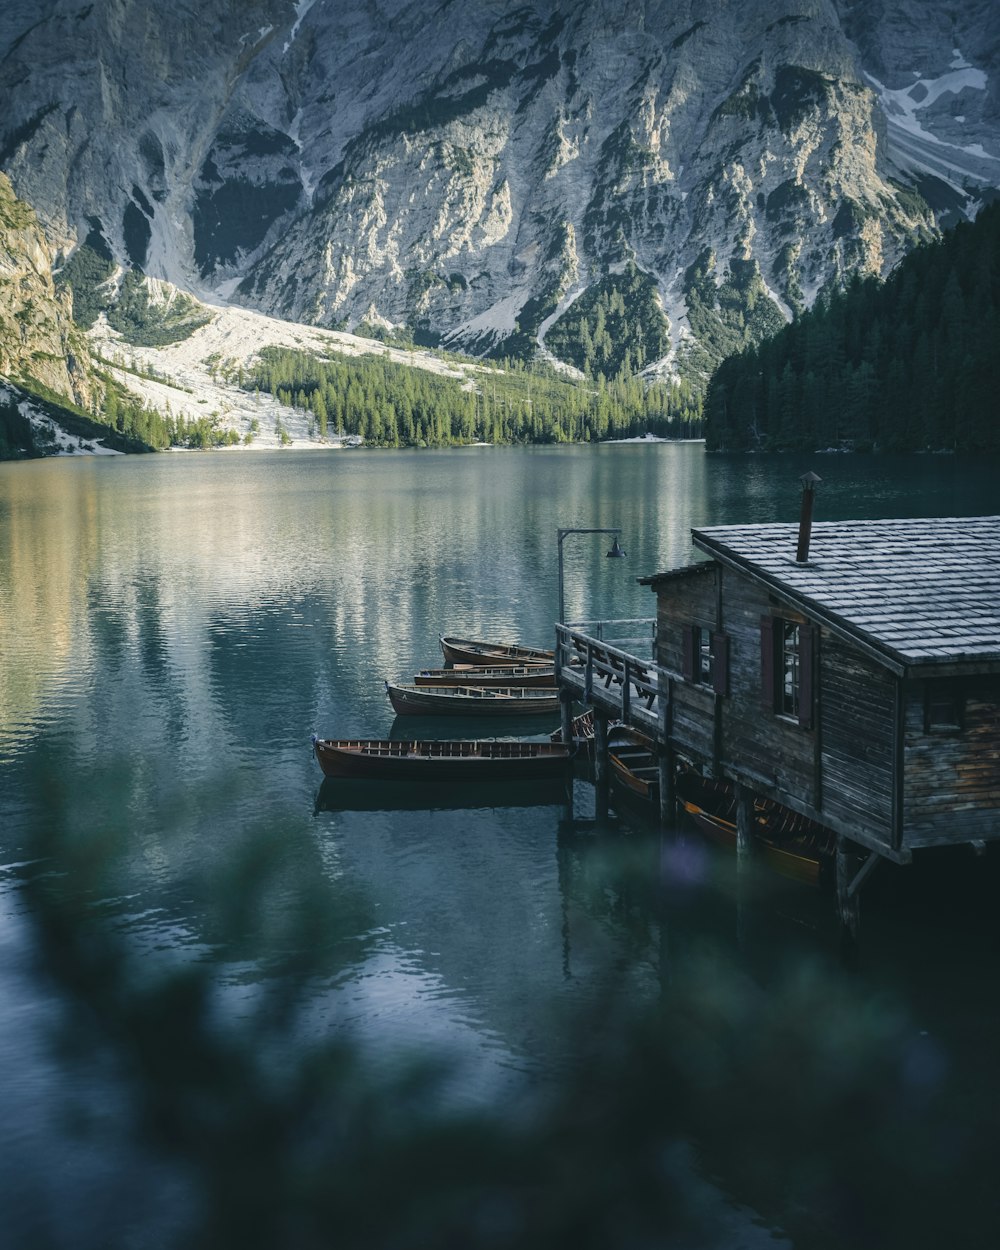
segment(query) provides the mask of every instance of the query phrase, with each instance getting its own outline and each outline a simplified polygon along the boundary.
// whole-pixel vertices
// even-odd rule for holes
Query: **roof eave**
[[[754,581],[770,592],[775,593],[806,616],[830,629],[834,633],[859,648],[877,662],[899,676],[905,675],[907,668],[906,659],[808,597],[800,594],[784,582],[723,547],[714,544],[694,529],[692,535],[694,544],[720,562]]]
[[[721,545],[716,545],[697,531],[692,531],[693,543],[714,559],[747,577],[772,593],[777,594],[790,605],[852,644],[898,676],[916,678],[973,675],[989,675],[1000,673],[1000,654],[994,653],[982,656],[956,655],[916,659],[893,649],[809,597],[800,593],[783,581]]]

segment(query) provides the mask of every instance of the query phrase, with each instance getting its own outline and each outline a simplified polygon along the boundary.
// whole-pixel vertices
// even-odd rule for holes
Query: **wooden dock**
[[[613,719],[635,726],[653,740],[659,760],[661,818],[673,820],[677,759],[736,788],[741,849],[748,840],[753,802],[766,799],[835,834],[838,899],[844,925],[857,931],[860,888],[880,862],[908,864],[916,852],[963,845],[978,854],[1000,837],[1000,560],[1000,517],[823,523],[805,534],[791,525],[728,526],[693,532],[693,541],[709,559],[640,579],[656,594],[657,622],[597,622],[556,626],[556,666],[563,730],[567,731],[573,701],[594,708],[597,780],[606,775],[607,725]]]

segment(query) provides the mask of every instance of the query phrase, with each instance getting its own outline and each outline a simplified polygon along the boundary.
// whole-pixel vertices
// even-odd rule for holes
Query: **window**
[[[800,624],[782,619],[778,638],[780,650],[780,686],[779,709],[783,714],[799,719],[801,687],[800,653],[801,649]]]
[[[684,678],[692,683],[707,686],[717,694],[728,695],[728,636],[720,631],[714,631],[702,626],[689,626],[684,629],[682,668]]]
[[[924,730],[929,733],[960,733],[964,727],[965,701],[964,692],[959,682],[947,679],[927,680],[924,689]]]
[[[764,616],[761,620],[761,657],[762,701],[770,711],[795,720],[804,728],[811,728],[813,719],[813,674],[816,631],[806,623],[780,617]]]
[[[712,678],[713,662],[711,633],[706,629],[696,627],[694,631],[697,645],[696,650],[695,680],[704,684],[709,684]]]

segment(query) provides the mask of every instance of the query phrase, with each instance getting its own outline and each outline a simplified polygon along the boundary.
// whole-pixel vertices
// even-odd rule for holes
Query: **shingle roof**
[[[798,528],[795,524],[720,526],[691,531],[696,545],[709,554],[752,573],[820,618],[842,625],[906,665],[1000,660],[1000,516],[990,517],[827,522],[813,524],[808,563],[795,562]]]

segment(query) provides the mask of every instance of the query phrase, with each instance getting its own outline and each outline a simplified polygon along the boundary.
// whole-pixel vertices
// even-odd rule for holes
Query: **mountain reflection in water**
[[[580,542],[566,546],[566,598],[572,618],[649,616],[652,599],[634,578],[688,560],[691,525],[794,517],[802,461],[705,457],[700,448],[663,446],[367,455],[164,457],[116,463],[0,466],[0,603],[4,616],[0,673],[0,889],[3,1206],[11,1247],[204,1246],[595,1246],[993,1247],[1000,1225],[992,1173],[1000,1015],[994,984],[996,857],[881,869],[866,887],[861,966],[841,964],[831,909],[821,894],[736,864],[688,830],[662,835],[614,809],[600,819],[591,787],[577,780],[571,819],[562,794],[437,792],[421,803],[388,786],[330,787],[313,760],[309,735],[382,737],[394,732],[381,678],[436,664],[439,633],[548,640],[555,614],[555,528],[568,524],[621,526],[629,568]],[[816,503],[822,516],[995,511],[995,466],[835,459]]]

